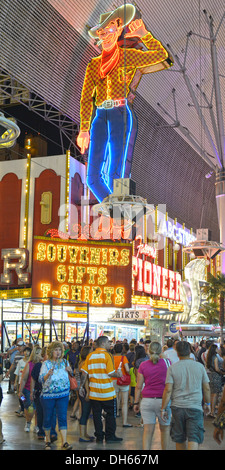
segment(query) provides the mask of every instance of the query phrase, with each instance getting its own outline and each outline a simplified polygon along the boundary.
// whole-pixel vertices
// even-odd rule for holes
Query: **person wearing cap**
[[[132,108],[135,92],[143,74],[165,69],[171,66],[173,61],[164,47],[146,28],[139,14],[134,5],[127,4],[119,7],[113,11],[102,14],[98,25],[89,30],[90,37],[98,40],[102,47],[102,53],[91,60],[87,67],[82,90],[80,106],[80,131],[77,139],[77,143],[83,155],[89,149],[87,175],[87,185],[95,196],[100,202],[113,191],[113,180],[117,178],[130,177],[133,151],[137,132],[137,120]],[[94,104],[96,108],[95,116],[92,122]],[[139,48],[145,47],[146,51]],[[135,48],[136,44],[139,49]]]

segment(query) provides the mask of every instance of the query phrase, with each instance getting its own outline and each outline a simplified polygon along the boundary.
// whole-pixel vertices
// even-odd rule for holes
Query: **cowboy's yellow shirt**
[[[111,99],[115,100],[127,97],[130,91],[129,86],[138,68],[142,74],[154,71],[153,66],[162,62],[168,58],[168,53],[159,41],[154,38],[150,32],[140,39],[142,40],[148,50],[144,51],[136,49],[119,48],[120,54],[119,60],[117,66],[103,80],[100,75],[101,55],[91,60],[87,67],[81,96],[80,109],[80,131],[89,131],[91,123],[93,108],[93,98],[96,106],[100,106],[105,100]],[[170,67],[168,64],[161,68]],[[150,66],[149,70],[146,68]]]

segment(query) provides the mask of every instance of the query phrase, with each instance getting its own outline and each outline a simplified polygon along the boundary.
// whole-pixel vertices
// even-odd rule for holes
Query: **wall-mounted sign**
[[[121,310],[116,310],[110,319],[112,321],[138,321],[148,319],[151,317],[151,313],[150,310],[128,310],[125,309]]]
[[[181,277],[179,273],[175,272],[154,264],[149,261],[137,257],[133,257],[133,287],[135,292],[143,292],[149,295],[153,295],[177,301],[181,301],[180,294]]]
[[[158,233],[164,236],[169,238],[177,243],[178,243],[184,246],[189,246],[191,242],[192,242],[197,239],[196,238],[195,236],[191,234],[188,230],[182,227],[181,225],[172,223],[171,221],[166,221],[165,219],[161,219],[160,223],[159,224]]]
[[[180,325],[179,324],[175,322],[171,322],[169,325],[169,333],[170,335],[174,335],[178,333],[178,329],[176,328]]]
[[[28,271],[29,255],[29,251],[24,248],[7,248],[1,250],[1,258],[3,261],[3,272],[0,277],[0,285],[14,286],[19,285],[28,285],[30,282],[30,275]]]
[[[139,292],[154,296],[161,297],[175,301],[180,301],[180,292],[181,278],[180,274],[169,270],[163,267],[156,265],[153,261],[156,257],[156,251],[152,246],[141,243],[135,247],[136,254],[133,258],[133,273],[132,271],[133,283],[132,288],[137,295]]]
[[[107,243],[95,242],[83,240],[74,242],[71,240],[52,239],[40,237],[34,237],[33,260],[32,283],[33,297],[45,298],[52,297],[62,299],[62,301],[69,300],[88,302],[91,306],[108,307],[120,307],[127,308],[131,307],[132,279],[132,245],[121,243]]]
[[[0,290],[0,300],[16,299],[17,298],[21,299],[22,298],[28,298],[32,297],[32,289],[30,288],[21,289],[17,288],[19,289]]]

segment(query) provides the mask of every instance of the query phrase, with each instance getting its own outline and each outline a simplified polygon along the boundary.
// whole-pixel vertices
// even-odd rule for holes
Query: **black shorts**
[[[171,433],[171,438],[174,442],[181,443],[185,442],[188,439],[189,442],[196,442],[200,445],[204,439],[204,428],[203,411],[197,409],[189,408],[185,408],[171,407],[172,413],[171,428],[170,435]]]

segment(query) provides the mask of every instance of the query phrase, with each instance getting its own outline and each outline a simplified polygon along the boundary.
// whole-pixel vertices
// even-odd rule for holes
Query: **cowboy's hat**
[[[136,9],[134,5],[130,4],[126,4],[117,8],[116,10],[104,13],[100,16],[99,24],[92,28],[88,31],[89,34],[92,38],[97,39],[98,37],[97,32],[100,28],[104,28],[109,22],[117,19],[118,18],[122,20],[122,27],[124,27],[128,25],[134,18],[136,13]]]

